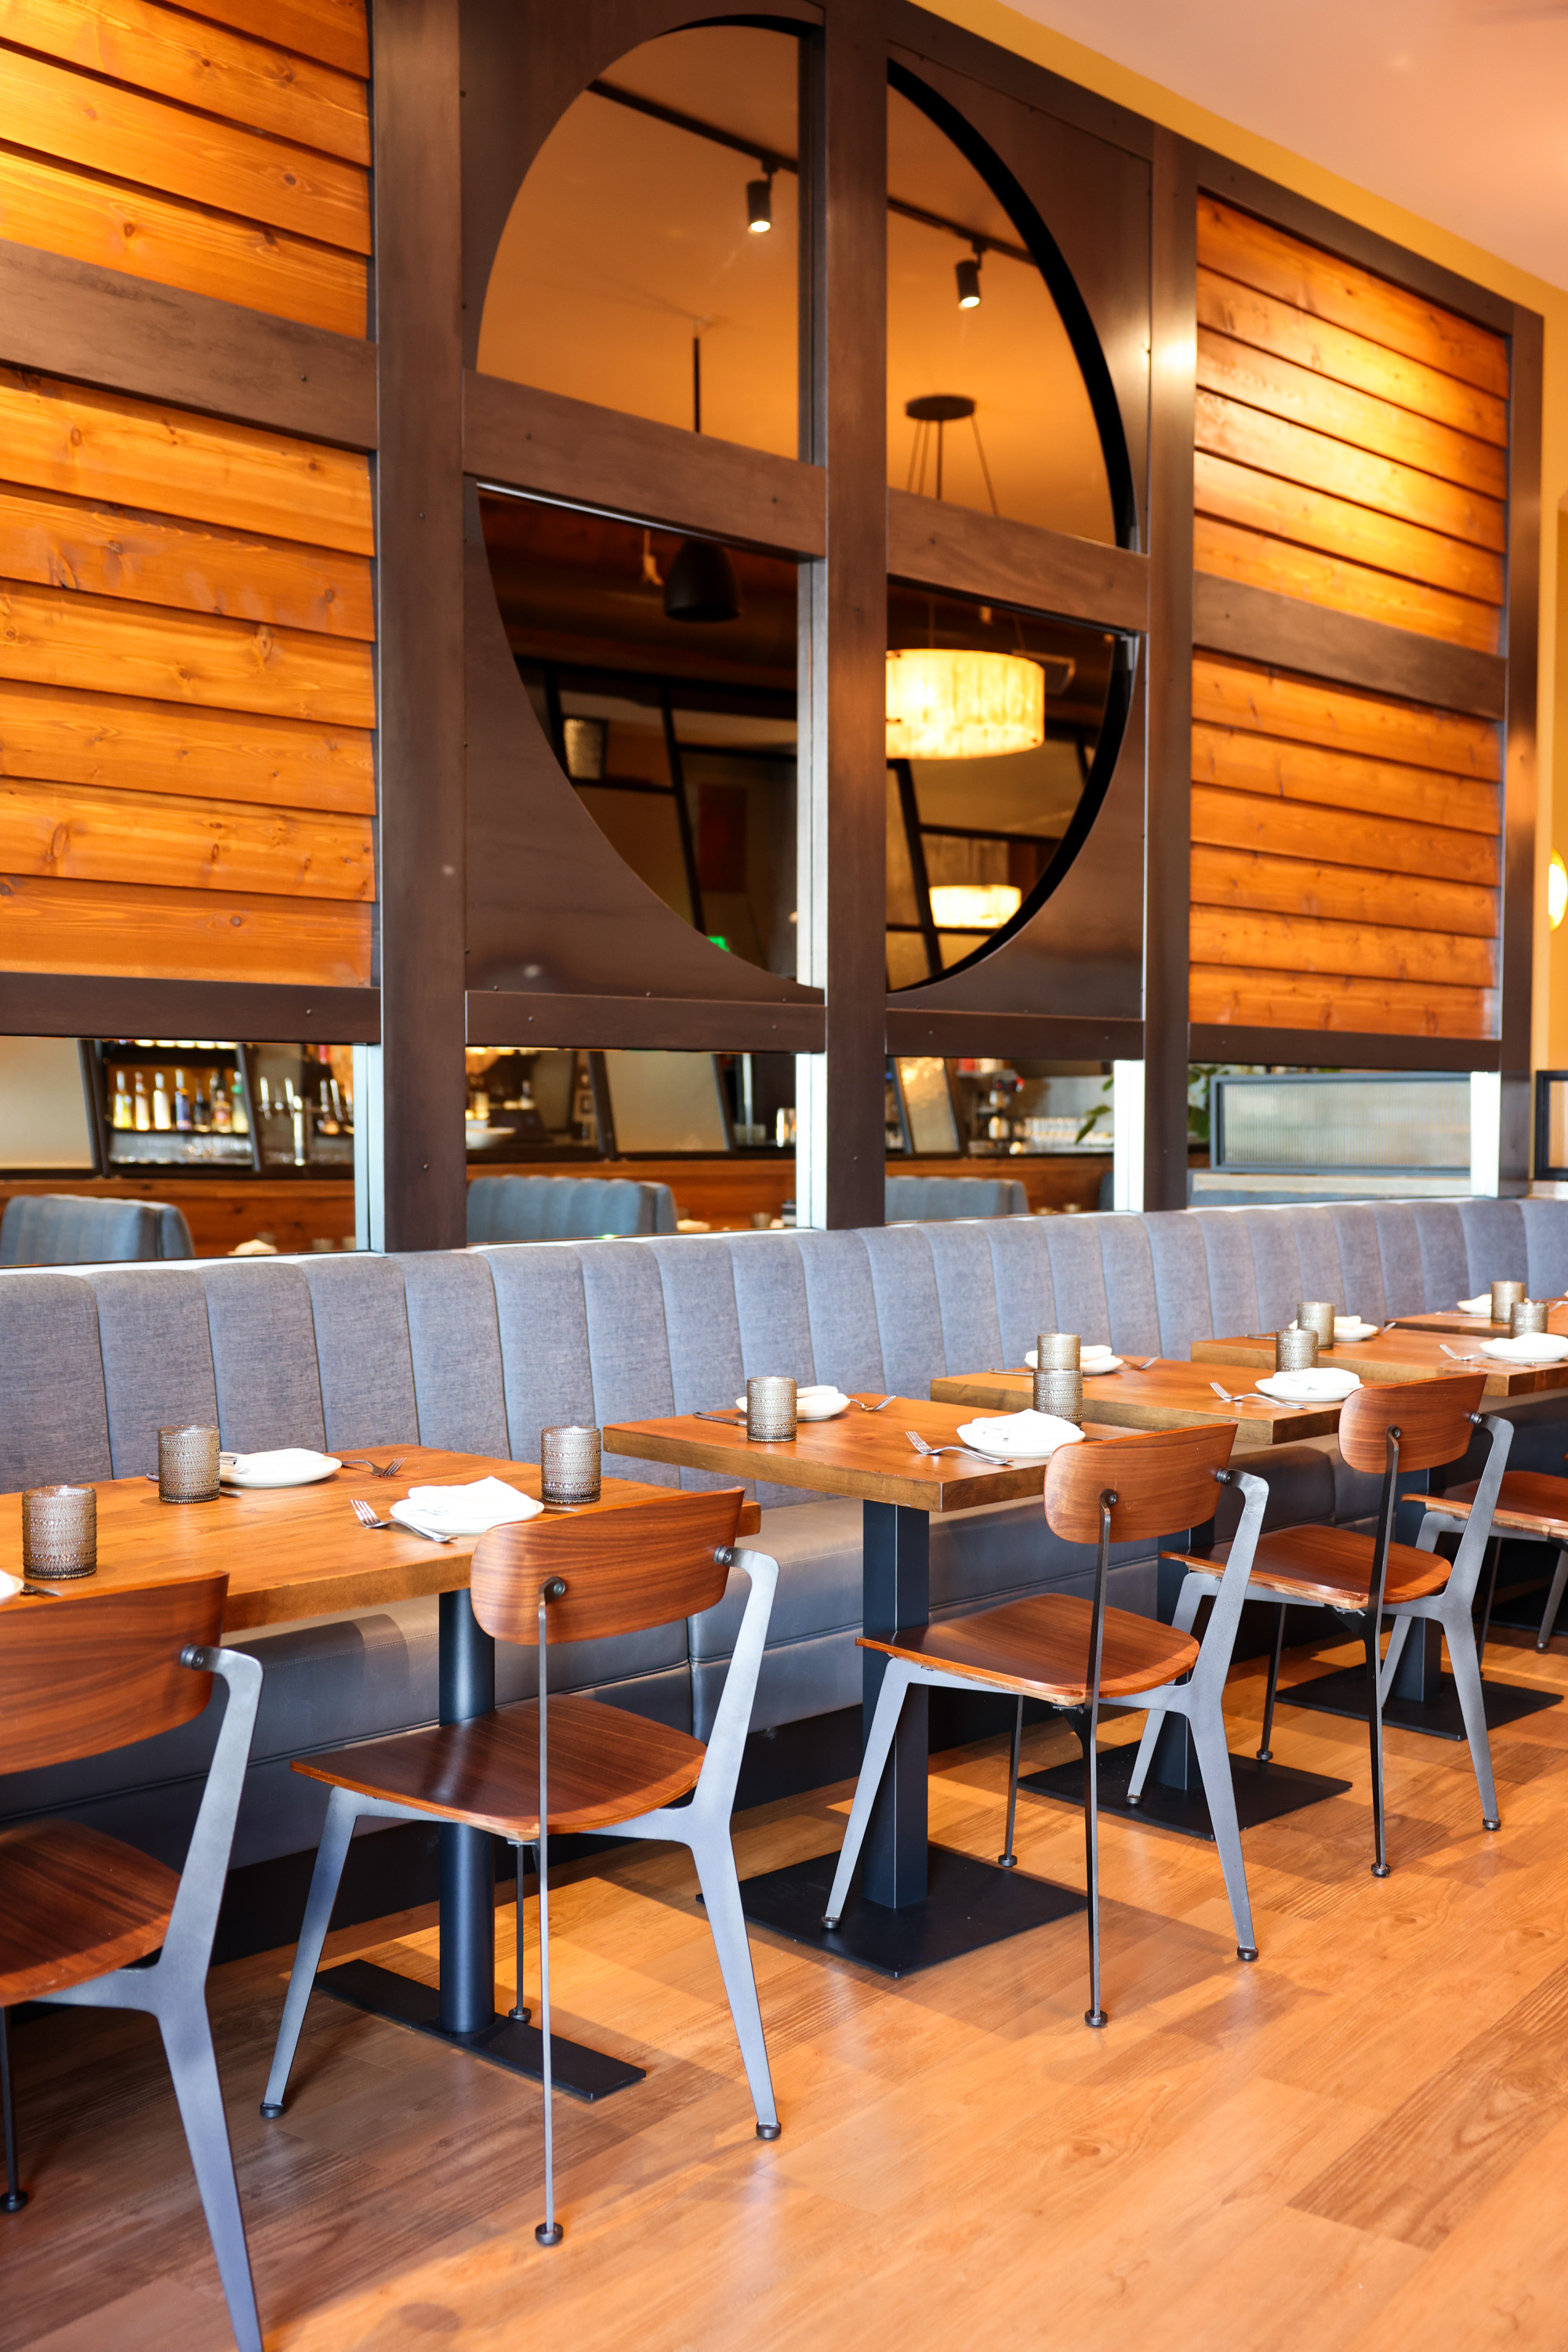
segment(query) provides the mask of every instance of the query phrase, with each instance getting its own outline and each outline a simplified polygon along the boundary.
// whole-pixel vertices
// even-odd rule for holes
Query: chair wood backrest
[[[1116,1542],[1155,1538],[1207,1521],[1214,1514],[1219,1497],[1216,1473],[1227,1465],[1236,1438],[1236,1425],[1216,1423],[1168,1431],[1137,1433],[1114,1440],[1089,1440],[1062,1446],[1051,1457],[1045,1486],[1045,1515],[1052,1531],[1067,1541],[1096,1543],[1100,1536],[1100,1494],[1111,1490],[1119,1497],[1110,1513],[1110,1540]]]
[[[549,1601],[548,1632],[550,1643],[609,1638],[659,1625],[713,1608],[725,1594],[729,1562],[716,1556],[734,1545],[744,1489],[735,1487],[707,1492],[672,1493],[665,1499],[579,1517],[546,1516],[494,1528],[479,1539],[471,1562],[471,1598],[478,1621],[492,1636],[521,1646],[537,1644],[540,1589],[554,1579],[565,1582],[565,1595]]]
[[[1387,1463],[1386,1432],[1392,1427],[1399,1429],[1399,1471],[1421,1470],[1449,1463],[1466,1452],[1474,1431],[1469,1416],[1479,1411],[1485,1386],[1484,1373],[1457,1373],[1405,1382],[1377,1382],[1363,1385],[1345,1401],[1339,1423],[1339,1448],[1347,1464],[1362,1471],[1384,1472]]]
[[[222,1574],[151,1588],[13,1605],[0,1611],[0,1775],[96,1755],[182,1725],[201,1714],[208,1703],[213,1677],[180,1665],[185,1645],[218,1646],[228,1579]]]

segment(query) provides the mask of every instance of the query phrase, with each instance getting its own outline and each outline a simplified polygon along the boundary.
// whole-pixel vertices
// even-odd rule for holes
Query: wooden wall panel
[[[15,242],[353,337],[366,334],[370,219],[363,86],[307,69],[297,105],[291,104],[292,62],[277,46],[293,18],[306,38],[319,9],[271,0],[242,31],[268,35],[268,47],[226,34],[210,61],[190,16],[150,0],[83,12],[79,0],[0,0],[0,227]],[[326,44],[363,53],[363,0],[321,28]],[[228,120],[216,120],[212,102],[233,91]],[[265,121],[236,119],[237,104]]]
[[[1377,979],[1369,976],[1300,975],[1279,970],[1229,969],[1194,966],[1191,978],[1191,1017],[1193,1024],[1236,1029],[1318,1032],[1323,1038],[1323,1061],[1333,1063],[1335,1033],[1372,1035],[1485,1039],[1495,1034],[1497,1019],[1496,992]]]
[[[0,775],[138,793],[174,790],[182,794],[246,802],[258,806],[373,815],[376,806],[373,738],[368,730],[326,728],[270,716],[184,708],[125,696],[68,690],[9,680],[0,691]]]
[[[362,78],[369,73],[368,29],[364,0],[202,0],[192,13],[235,29],[275,41],[284,47],[335,66]]]
[[[1490,654],[1498,651],[1500,622],[1498,611],[1313,548],[1301,548],[1200,513],[1194,526],[1194,564],[1199,571]]]
[[[1385,699],[1277,670],[1268,670],[1200,652],[1194,664],[1194,719],[1254,731],[1271,737],[1497,782],[1501,779],[1501,749],[1495,725],[1417,704]]]
[[[362,17],[359,63],[343,72],[279,47],[288,0],[273,0],[255,11],[256,24],[268,27],[265,40],[248,38],[152,0],[0,0],[0,40],[349,162],[369,165],[371,155]]]
[[[371,974],[372,908],[328,900],[153,887],[0,874],[0,933],[4,969],[16,972],[73,972],[279,984],[308,980],[326,985],[363,986]]]
[[[0,782],[0,872],[94,881],[147,883],[169,887],[368,901],[374,898],[374,845],[369,819],[257,808],[239,803],[93,789],[41,782]]]

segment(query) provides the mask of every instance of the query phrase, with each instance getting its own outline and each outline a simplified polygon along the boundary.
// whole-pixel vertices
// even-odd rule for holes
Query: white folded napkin
[[[1371,1336],[1379,1327],[1368,1323],[1357,1315],[1334,1318],[1333,1335],[1335,1342]]]
[[[1534,1333],[1482,1341],[1479,1352],[1492,1358],[1525,1365],[1551,1365],[1568,1360],[1568,1338],[1550,1333]]]
[[[1362,1385],[1359,1375],[1330,1367],[1280,1371],[1259,1379],[1255,1386],[1264,1393],[1281,1402],[1341,1402]]]
[[[465,1486],[415,1486],[405,1498],[392,1503],[389,1516],[416,1533],[429,1533],[442,1537],[479,1535],[500,1525],[526,1520],[541,1513],[543,1505],[492,1475]]]
[[[1491,1303],[1489,1291],[1472,1299],[1461,1299],[1457,1302],[1457,1311],[1471,1315],[1484,1315],[1489,1318]]]
[[[1104,1365],[1114,1360],[1112,1348],[1103,1343],[1080,1344],[1080,1369],[1089,1370],[1097,1365]],[[1029,1369],[1037,1369],[1037,1348],[1026,1350],[1025,1362]]]
[[[1011,1415],[978,1419],[959,1427],[959,1441],[984,1454],[1015,1456],[1031,1460],[1049,1457],[1059,1446],[1082,1441],[1083,1433],[1079,1426],[1058,1417],[1028,1409]]]
[[[814,1384],[796,1387],[796,1420],[815,1421],[835,1417],[847,1408],[849,1400],[846,1393],[830,1384]],[[735,1400],[736,1409],[743,1412],[747,1410],[747,1398],[742,1394]]]

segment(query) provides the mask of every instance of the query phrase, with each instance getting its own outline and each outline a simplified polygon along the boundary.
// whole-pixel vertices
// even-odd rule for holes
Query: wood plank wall
[[[371,979],[374,858],[373,529],[366,457],[7,368],[0,320],[0,969],[345,984]],[[146,0],[0,0],[0,235],[353,336],[364,335],[369,228],[366,40],[363,0],[211,0],[197,16]]]
[[[1503,339],[1206,196],[1199,205],[1194,562],[1199,570],[1467,647],[1501,651],[1507,519],[1509,352]],[[1497,1032],[1501,742],[1489,723],[1215,656],[1194,655],[1190,1017],[1194,1022],[1461,1037],[1489,1037]]]

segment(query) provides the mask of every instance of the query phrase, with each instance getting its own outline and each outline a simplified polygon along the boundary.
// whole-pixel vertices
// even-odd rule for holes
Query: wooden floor
[[[596,2108],[558,2104],[562,2248],[540,2251],[538,2090],[323,2000],[312,2004],[287,2118],[268,2126],[257,2114],[288,1955],[240,1962],[214,1975],[212,2002],[269,2352],[541,2346],[548,2352],[773,2352],[1095,2343],[1152,2352],[1562,2352],[1568,2231],[1568,1705],[1493,1736],[1504,1830],[1485,1836],[1465,1748],[1390,1732],[1391,1879],[1371,1878],[1364,1738],[1337,1718],[1283,1711],[1274,1738],[1280,1759],[1353,1776],[1353,1791],[1247,1838],[1261,1961],[1239,1966],[1212,1848],[1112,1821],[1104,1825],[1107,2032],[1086,2031],[1082,1921],[1069,1920],[897,1985],[753,1938],[784,2137],[759,2144],[687,1858],[637,1847],[560,1887],[554,1909],[557,2028],[634,2056],[649,2080]],[[58,2012],[15,2033],[30,2207],[0,2221],[0,2347],[46,2352],[203,2352],[231,2344],[154,2030],[146,2021]],[[932,1826],[950,1844],[996,1853],[1005,1758],[1000,1743],[938,1759]],[[736,1839],[744,1873],[837,1843],[847,1790],[743,1816]],[[1081,1817],[1026,1798],[1018,1839],[1025,1868],[1082,1883]],[[334,1938],[420,1973],[435,1968],[428,1913]],[[1568,1643],[1548,1657],[1498,1644],[1491,1670],[1568,1693]],[[1232,1747],[1255,1746],[1261,1678],[1245,1668],[1232,1680]],[[1073,1749],[1050,1726],[1030,1736],[1036,1762]]]

